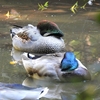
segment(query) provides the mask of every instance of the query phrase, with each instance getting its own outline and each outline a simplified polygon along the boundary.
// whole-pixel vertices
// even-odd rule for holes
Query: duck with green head
[[[22,61],[27,73],[29,74],[27,75],[34,77],[34,74],[37,73],[39,77],[45,76],[43,77],[47,78],[49,77],[51,79],[62,81],[68,81],[66,82],[75,81],[90,80],[91,78],[91,76],[88,70],[75,56],[73,52],[66,52],[62,53],[49,54],[39,57],[38,55],[37,57],[35,56],[31,57],[29,53],[27,57],[31,59],[28,60],[22,59]]]
[[[29,25],[23,27],[17,26],[13,27],[10,31],[12,40],[12,44],[15,49],[21,51],[34,53],[43,54],[52,53],[64,51],[65,47],[65,44],[63,38],[62,40],[63,35],[62,31],[59,28],[55,23],[48,21],[44,20],[39,23],[38,24],[36,27],[30,24],[27,24]]]

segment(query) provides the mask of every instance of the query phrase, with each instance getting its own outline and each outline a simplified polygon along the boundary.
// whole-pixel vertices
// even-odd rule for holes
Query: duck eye
[[[45,91],[44,90],[40,92],[42,93],[41,94]]]

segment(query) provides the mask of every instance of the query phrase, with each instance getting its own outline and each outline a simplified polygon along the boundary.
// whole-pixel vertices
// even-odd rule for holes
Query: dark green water
[[[0,3],[0,70],[0,82],[11,83],[18,83],[22,84],[22,83],[27,86],[30,86],[34,87],[39,86],[45,86],[49,87],[50,91],[49,92],[44,99],[43,97],[42,100],[58,100],[62,98],[67,98],[64,100],[100,100],[100,71],[100,26],[95,20],[96,13],[98,13],[100,8],[100,4],[99,6],[95,4],[92,6],[88,6],[87,5],[86,10],[81,9],[80,8],[76,14],[74,14],[70,11],[70,7],[71,7],[73,3],[68,2],[64,0],[63,1],[63,2],[59,0],[54,0],[54,2],[49,1],[49,6],[46,10],[42,11],[38,11],[38,3],[43,3],[47,1],[45,0],[44,1],[38,0],[16,0],[16,2],[11,0],[1,0]],[[73,50],[76,55],[88,69],[90,72],[92,76],[92,80],[88,82],[72,83],[57,83],[47,82],[39,80],[33,79],[28,78],[24,68],[23,66],[18,64],[14,65],[10,65],[9,62],[12,61],[11,51],[12,49],[12,45],[9,31],[11,27],[11,24],[24,25],[31,24],[35,25],[40,21],[45,19],[46,20],[53,21],[58,24],[60,28],[64,33],[64,38],[66,45],[66,50]],[[17,15],[13,12],[13,17],[6,18],[5,14],[9,11],[9,12],[13,9],[16,13],[17,11]],[[16,16],[20,15],[20,17]]]

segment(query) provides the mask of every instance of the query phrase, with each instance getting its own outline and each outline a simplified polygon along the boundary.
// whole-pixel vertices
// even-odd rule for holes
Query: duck
[[[4,83],[0,82],[0,100],[2,99],[3,100],[38,100],[44,96],[45,95],[46,95],[49,89],[46,87],[42,87],[34,88],[30,87],[15,83]]]
[[[88,70],[81,62],[81,61],[76,58],[73,52],[69,51],[65,52],[63,52],[57,53],[49,54],[38,56],[36,54],[36,56],[29,53],[27,53],[27,58],[31,58],[30,59],[26,59],[22,58],[22,63],[29,77],[33,77],[34,79],[34,75],[38,75],[40,78],[38,79],[47,79],[49,78],[51,80],[61,81],[72,82],[83,81],[87,80],[91,80],[91,76],[89,71]]]
[[[44,20],[40,22],[36,25],[38,26],[34,26],[31,24],[26,25],[28,26],[23,26],[23,27],[16,25],[14,25],[14,27],[10,29],[10,35],[12,40],[12,44],[15,49],[19,51],[26,52],[28,52],[38,54],[46,54],[50,53],[61,52],[65,50],[65,45],[64,41],[62,37],[63,37],[63,33],[62,32],[57,25],[53,22],[47,21],[48,20]]]

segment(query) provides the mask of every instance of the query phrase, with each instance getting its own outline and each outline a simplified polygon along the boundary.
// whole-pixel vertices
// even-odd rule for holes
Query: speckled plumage
[[[30,24],[21,28],[22,27],[17,27],[17,28],[15,27],[11,29],[12,44],[15,49],[20,51],[29,52],[41,54],[53,53],[57,52],[61,52],[65,50],[65,44],[63,38],[62,40],[63,33],[59,30],[58,26],[52,26],[55,24],[51,25],[51,24],[52,23],[47,21],[48,24],[46,25],[44,25],[44,21],[42,24],[38,24],[37,27],[34,27],[34,26]],[[50,33],[48,33],[48,29],[49,31]],[[51,28],[51,32],[50,31]],[[54,30],[54,34],[53,32]],[[56,30],[56,34],[55,32]]]

